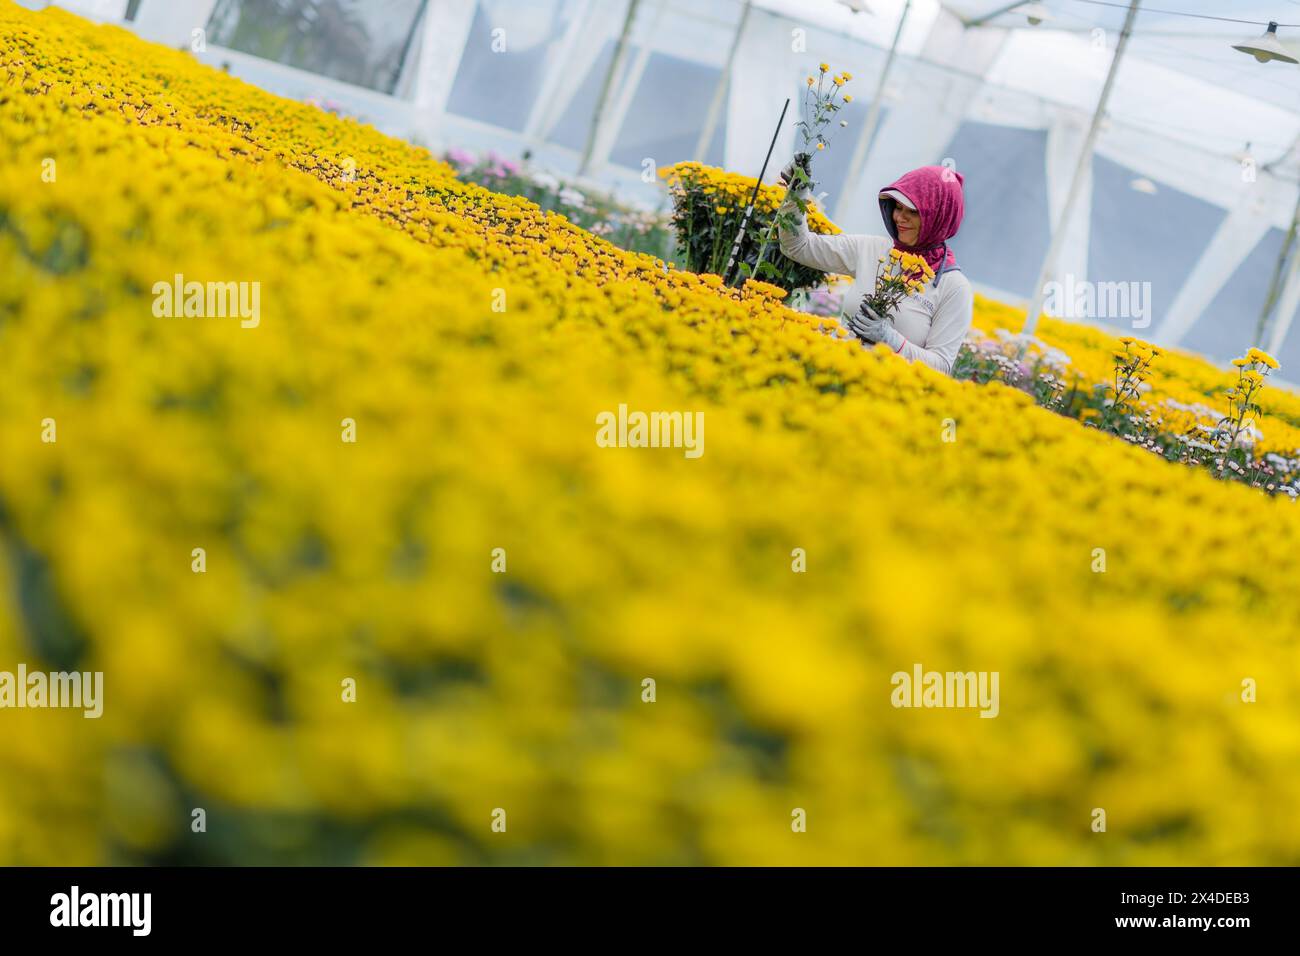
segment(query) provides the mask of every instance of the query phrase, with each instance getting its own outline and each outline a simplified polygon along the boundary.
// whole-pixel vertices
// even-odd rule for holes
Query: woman
[[[856,278],[844,300],[848,327],[868,344],[883,342],[910,361],[919,360],[949,376],[973,317],[973,289],[959,269],[946,241],[957,233],[964,214],[963,175],[943,166],[925,166],[908,173],[879,192],[879,204],[889,236],[855,235],[818,235],[810,233],[803,213],[789,196],[781,209],[795,213],[796,227],[780,230],[780,247],[784,254],[803,265],[830,273],[849,274]],[[891,248],[923,256],[936,275],[923,291],[902,299],[895,316],[878,316],[862,299],[874,290],[878,265]],[[795,177],[793,160],[781,173],[782,182],[788,186]],[[802,199],[812,198],[807,183],[797,191]]]

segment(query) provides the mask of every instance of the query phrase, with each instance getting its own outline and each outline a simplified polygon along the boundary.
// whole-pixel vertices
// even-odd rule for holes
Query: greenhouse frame
[[[844,114],[848,124],[814,172],[832,218],[847,231],[879,231],[875,189],[916,165],[941,162],[964,172],[967,196],[966,222],[953,247],[977,290],[1012,304],[1029,302],[1076,173],[1082,171],[1050,275],[1060,282],[1143,282],[1149,294],[1149,339],[1226,361],[1255,343],[1277,355],[1284,368],[1300,366],[1300,257],[1285,240],[1296,229],[1300,67],[1223,53],[1235,32],[1230,23],[1144,13],[1121,66],[1088,163],[1079,161],[1123,22],[1125,4],[1071,3],[1069,13],[1034,27],[1011,4],[974,0],[826,0],[369,0],[69,0],[56,4],[193,52],[202,60],[282,95],[311,101],[437,151],[456,147],[519,156],[579,184],[601,185],[650,208],[664,202],[653,170],[690,158],[752,176],[759,174],[786,96],[796,109],[809,65],[823,60],[855,74],[856,97]],[[795,147],[793,124],[785,122],[773,155],[783,163]],[[1266,5],[1246,2],[1241,15],[1265,13]],[[1191,2],[1187,10],[1222,6]]]

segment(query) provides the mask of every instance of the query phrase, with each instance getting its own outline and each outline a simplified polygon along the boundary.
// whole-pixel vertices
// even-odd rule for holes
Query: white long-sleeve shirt
[[[951,375],[954,362],[973,320],[973,290],[968,279],[959,271],[945,270],[937,285],[932,281],[921,291],[902,299],[892,321],[906,341],[898,353],[909,360],[919,360],[945,374]],[[779,244],[783,253],[796,262],[828,273],[849,274],[855,280],[843,299],[840,322],[847,327],[844,316],[858,312],[862,297],[874,291],[880,256],[887,256],[894,240],[886,236],[860,235],[816,235],[808,230],[804,216],[789,199],[786,207],[795,213],[797,228],[780,230]]]

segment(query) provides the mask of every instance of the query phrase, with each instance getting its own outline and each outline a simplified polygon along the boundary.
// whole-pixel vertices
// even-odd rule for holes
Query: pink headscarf
[[[905,174],[892,184],[882,188],[879,202],[886,227],[897,249],[922,256],[937,273],[942,263],[945,270],[956,266],[955,256],[945,242],[956,234],[964,217],[963,174],[944,166],[923,166]],[[907,246],[899,242],[893,216],[894,205],[897,200],[884,194],[894,189],[907,198],[920,215],[920,226],[916,246]]]

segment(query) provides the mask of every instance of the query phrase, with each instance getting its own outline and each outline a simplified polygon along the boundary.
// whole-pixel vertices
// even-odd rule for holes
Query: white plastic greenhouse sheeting
[[[805,75],[821,60],[852,72],[856,101],[842,114],[850,122],[813,169],[837,222],[850,231],[879,231],[876,189],[910,167],[949,159],[966,177],[968,215],[954,248],[975,286],[1009,301],[1027,301],[1060,210],[1112,55],[1123,10],[1070,0],[1047,0],[1056,20],[1034,29],[1012,13],[970,30],[960,21],[1007,5],[989,0],[913,0],[885,94],[878,135],[855,183],[845,181],[905,0],[868,0],[872,13],[855,14],[834,0],[754,0],[736,56],[721,123],[702,157],[692,155],[741,16],[742,0],[641,0],[624,66],[612,89],[587,178],[651,205],[661,201],[659,187],[642,176],[645,160],[659,166],[694,157],[749,175],[758,173],[785,96],[799,103]],[[1252,341],[1264,294],[1297,199],[1296,143],[1300,143],[1300,67],[1257,63],[1227,46],[1261,29],[1144,13],[1122,67],[1057,269],[1057,279],[1151,282],[1152,324],[1137,334],[1224,360],[1257,343],[1271,348],[1290,369],[1300,367],[1300,332],[1289,334],[1300,297],[1300,275],[1291,274],[1266,342]],[[199,56],[285,96],[325,98],[390,132],[439,149],[458,146],[516,155],[531,148],[536,160],[562,174],[575,173],[630,0],[428,0],[393,96],[212,44]],[[193,28],[206,24],[217,0],[140,0],[132,28],[171,45],[189,45]],[[67,0],[62,4],[120,21],[127,0]],[[793,126],[787,122],[768,172],[769,182],[795,146]],[[1229,15],[1267,19],[1266,4],[1240,0]],[[1225,4],[1180,0],[1181,10],[1221,13]],[[504,29],[509,55],[492,51],[493,30]]]

